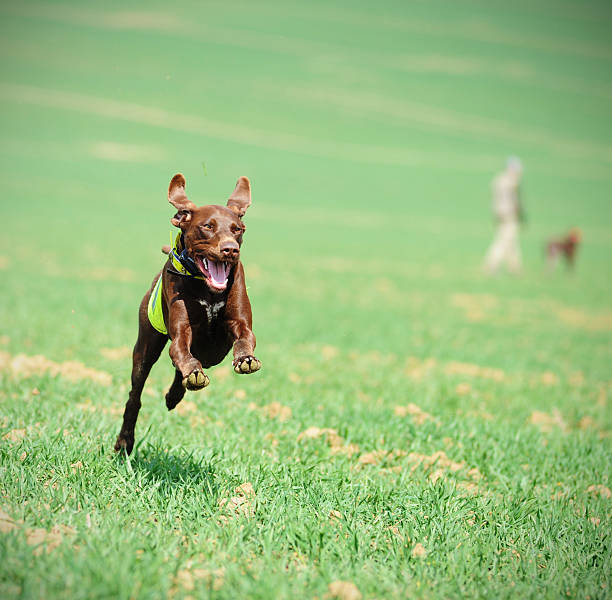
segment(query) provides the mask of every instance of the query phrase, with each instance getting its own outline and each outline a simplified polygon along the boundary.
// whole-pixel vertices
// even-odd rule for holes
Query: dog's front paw
[[[234,359],[233,364],[234,369],[236,373],[241,374],[248,374],[253,373],[257,371],[261,368],[261,362],[254,356],[249,355]]]
[[[196,368],[186,377],[182,379],[182,385],[188,390],[194,391],[202,389],[209,385],[210,381],[209,377],[199,368]]]

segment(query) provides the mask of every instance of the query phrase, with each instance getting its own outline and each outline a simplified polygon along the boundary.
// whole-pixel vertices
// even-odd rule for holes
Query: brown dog
[[[575,261],[575,257],[577,250],[582,238],[582,234],[580,228],[572,228],[566,235],[561,238],[550,240],[547,245],[546,250],[548,261],[549,270],[555,269],[561,255],[565,258],[568,268],[573,268]]]
[[[185,179],[181,173],[171,179],[168,191],[168,200],[178,210],[170,222],[180,229],[173,248],[167,247],[161,249],[170,256],[163,269],[156,277],[140,304],[138,337],[133,351],[132,386],[123,416],[123,424],[115,445],[115,450],[125,449],[129,455],[134,447],[134,430],[141,404],[141,393],[150,370],[159,357],[167,341],[171,340],[169,352],[176,371],[174,380],[165,397],[168,410],[172,410],[182,399],[186,390],[198,390],[208,386],[209,380],[203,369],[220,363],[233,346],[233,367],[238,374],[250,374],[260,369],[261,363],[253,354],[256,342],[252,329],[252,313],[246,290],[244,270],[239,258],[245,226],[241,220],[251,202],[249,178],[240,177],[226,207],[214,205],[198,207],[185,196]]]

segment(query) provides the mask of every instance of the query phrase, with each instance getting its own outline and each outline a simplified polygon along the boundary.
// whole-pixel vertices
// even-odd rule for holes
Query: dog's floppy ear
[[[191,218],[191,212],[197,208],[196,205],[189,201],[185,193],[185,188],[186,182],[183,174],[179,173],[174,176],[170,182],[168,190],[168,200],[177,210],[176,215],[171,218],[171,222],[174,226],[179,227],[183,224],[188,222]]]
[[[227,206],[232,210],[240,217],[244,215],[247,209],[251,204],[251,191],[249,179],[245,176],[241,176],[238,180],[236,186],[227,203]]]

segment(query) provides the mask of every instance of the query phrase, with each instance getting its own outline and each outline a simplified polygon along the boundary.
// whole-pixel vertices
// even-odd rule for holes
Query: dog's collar
[[[193,259],[189,257],[186,249],[184,245],[183,233],[178,231],[172,249],[169,254],[169,258],[173,267],[174,271],[183,276],[197,278],[195,279],[205,280]]]

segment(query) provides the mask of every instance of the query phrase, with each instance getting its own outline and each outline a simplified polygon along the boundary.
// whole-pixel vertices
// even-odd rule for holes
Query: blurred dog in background
[[[578,247],[582,239],[582,231],[578,228],[572,228],[565,236],[551,240],[547,243],[546,250],[548,266],[551,271],[555,268],[558,263],[560,258],[563,257],[566,263],[568,268],[573,269],[575,262],[575,258]]]

